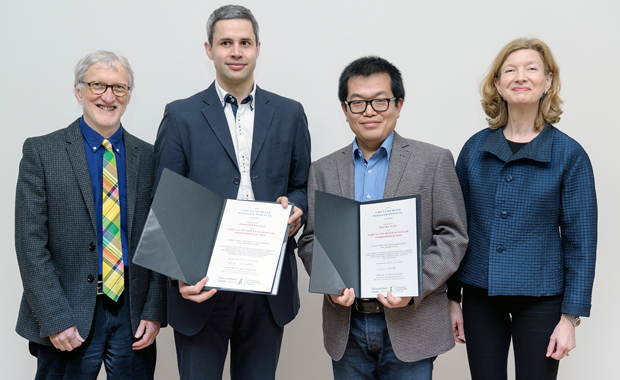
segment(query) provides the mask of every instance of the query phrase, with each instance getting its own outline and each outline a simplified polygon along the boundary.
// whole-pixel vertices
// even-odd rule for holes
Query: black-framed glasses
[[[130,89],[130,87],[124,84],[119,83],[110,85],[98,81],[88,82],[80,81],[80,83],[85,84],[89,86],[91,92],[96,95],[101,95],[105,93],[109,87],[111,88],[114,95],[120,97],[126,96]]]
[[[370,104],[373,110],[377,112],[381,112],[386,111],[389,107],[390,101],[397,100],[396,96],[391,98],[380,98],[369,100],[354,100],[349,102],[345,101],[344,103],[349,106],[350,111],[355,114],[360,114],[364,112],[367,108],[368,104]]]

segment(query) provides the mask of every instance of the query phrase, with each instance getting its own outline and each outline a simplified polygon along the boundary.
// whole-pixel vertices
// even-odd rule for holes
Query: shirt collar
[[[554,128],[551,124],[547,123],[539,134],[532,140],[515,154],[513,154],[503,133],[503,128],[495,129],[489,136],[483,145],[479,149],[479,151],[488,152],[496,156],[505,162],[513,161],[518,159],[525,158],[541,162],[550,162],[552,149],[553,139],[552,132]]]
[[[86,141],[93,152],[96,152],[102,145],[103,141],[105,138],[89,126],[85,121],[83,115],[80,119],[80,128],[83,136]],[[113,149],[120,153],[123,148],[123,144],[122,133],[123,128],[121,123],[120,128],[109,138],[107,139],[112,145]]]
[[[217,93],[221,104],[223,108],[227,105],[225,100],[227,95],[229,95],[219,84],[216,79],[215,82],[216,91]],[[255,98],[256,86],[257,85],[253,84],[252,90],[248,96],[249,97],[251,98],[251,102],[249,103],[252,109],[254,109],[255,105]],[[239,101],[242,102],[243,100]]]
[[[379,149],[370,157],[372,158],[378,153],[383,150],[386,154],[388,162],[389,162],[391,155],[391,151],[393,146],[394,136],[395,132],[393,130],[383,142]],[[357,139],[355,137],[353,144],[353,151],[352,149],[353,160],[355,161],[358,156],[365,159],[362,152],[357,143]]]

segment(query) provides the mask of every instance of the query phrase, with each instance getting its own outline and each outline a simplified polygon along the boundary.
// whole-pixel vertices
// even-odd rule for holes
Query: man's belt
[[[368,299],[356,298],[354,302],[354,306],[357,311],[364,314],[371,314],[380,313],[384,312],[384,305],[379,302],[378,300],[374,299]]]

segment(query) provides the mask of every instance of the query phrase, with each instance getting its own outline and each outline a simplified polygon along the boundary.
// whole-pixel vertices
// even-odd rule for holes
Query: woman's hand
[[[575,327],[573,326],[572,322],[563,316],[562,316],[559,323],[556,326],[551,336],[547,351],[546,356],[554,359],[559,360],[567,356],[570,351],[576,347]]]

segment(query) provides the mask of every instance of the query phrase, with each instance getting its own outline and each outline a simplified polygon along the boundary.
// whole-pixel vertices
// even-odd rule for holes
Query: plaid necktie
[[[116,160],[111,143],[106,139],[104,139],[102,145],[105,149],[103,160],[103,183],[102,214],[103,240],[103,255],[102,264],[103,286],[103,293],[116,302],[124,289],[124,278],[123,273],[124,269],[121,239],[121,222],[119,193]]]

